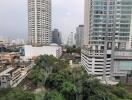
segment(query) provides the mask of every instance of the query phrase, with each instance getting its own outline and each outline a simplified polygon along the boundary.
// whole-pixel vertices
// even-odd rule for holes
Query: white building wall
[[[42,55],[46,55],[44,54],[49,55],[53,55],[54,57],[59,58],[61,56],[62,52],[62,48],[59,46],[48,46],[38,47],[34,47],[30,45],[26,45],[24,46],[25,54],[26,59],[27,58],[31,58],[36,57]]]

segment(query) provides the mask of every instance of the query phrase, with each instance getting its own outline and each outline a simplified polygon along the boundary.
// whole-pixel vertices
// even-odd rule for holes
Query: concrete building
[[[24,65],[23,67],[23,65],[15,67],[11,66],[9,66],[5,68],[2,69],[4,70],[0,70],[0,88],[4,88],[15,87],[24,79],[25,79],[26,75],[27,76],[31,69],[33,65],[31,64],[29,65]]]
[[[57,58],[59,58],[62,54],[62,48],[56,44],[52,44],[48,46],[36,47],[34,47],[30,45],[25,45],[24,47],[25,57],[30,59],[35,58],[41,55],[46,55],[44,54],[48,55],[52,55]]]
[[[22,58],[19,53],[13,52],[8,52],[10,53],[6,52],[7,53],[2,52],[1,54],[0,52],[0,88],[5,88],[16,87],[28,74],[31,70],[34,64],[31,60],[23,59]]]
[[[54,29],[52,32],[52,43],[57,43],[55,44],[61,45],[62,44],[62,40],[60,39],[62,39],[61,34],[58,29]]]
[[[52,34],[51,29],[51,0],[28,0],[28,40],[29,44],[37,46],[49,45],[51,42],[51,38]]]
[[[130,33],[131,28],[131,24],[132,6],[132,0],[85,0],[85,18],[84,24],[85,22],[84,29],[84,44],[83,42],[84,47],[82,50],[82,64],[90,75],[91,74],[98,76],[96,77],[104,81],[109,81],[112,74],[113,74],[114,70],[114,50],[116,49],[120,50],[124,50],[129,49],[130,40],[131,32]]]
[[[17,58],[17,54],[14,52],[9,53],[5,52],[7,53],[0,53],[0,61],[8,61],[10,64],[15,58],[16,56]]]
[[[75,38],[77,48],[78,47],[83,47],[83,39],[84,35],[83,37],[84,33],[84,25],[79,25],[76,29],[76,33]]]

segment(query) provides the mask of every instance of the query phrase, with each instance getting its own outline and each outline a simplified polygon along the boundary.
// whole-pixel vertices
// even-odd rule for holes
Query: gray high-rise
[[[28,0],[28,40],[29,44],[36,46],[38,46],[49,45],[51,42],[51,38],[52,34],[51,29],[51,0]]]
[[[54,29],[52,32],[52,43],[57,43],[55,44],[61,45],[62,44],[62,40],[60,39],[62,39],[61,34],[58,29]]]

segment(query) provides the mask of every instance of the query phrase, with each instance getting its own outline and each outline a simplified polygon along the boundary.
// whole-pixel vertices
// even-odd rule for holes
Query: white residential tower
[[[51,27],[51,0],[28,0],[28,40],[29,44],[36,46],[38,46],[49,45],[51,42],[51,34],[52,36]]]

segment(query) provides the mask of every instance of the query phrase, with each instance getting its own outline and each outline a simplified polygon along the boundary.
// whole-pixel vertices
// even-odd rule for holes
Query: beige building
[[[51,34],[52,36],[51,27],[51,0],[28,0],[28,40],[29,44],[37,46],[48,45],[51,43]]]

